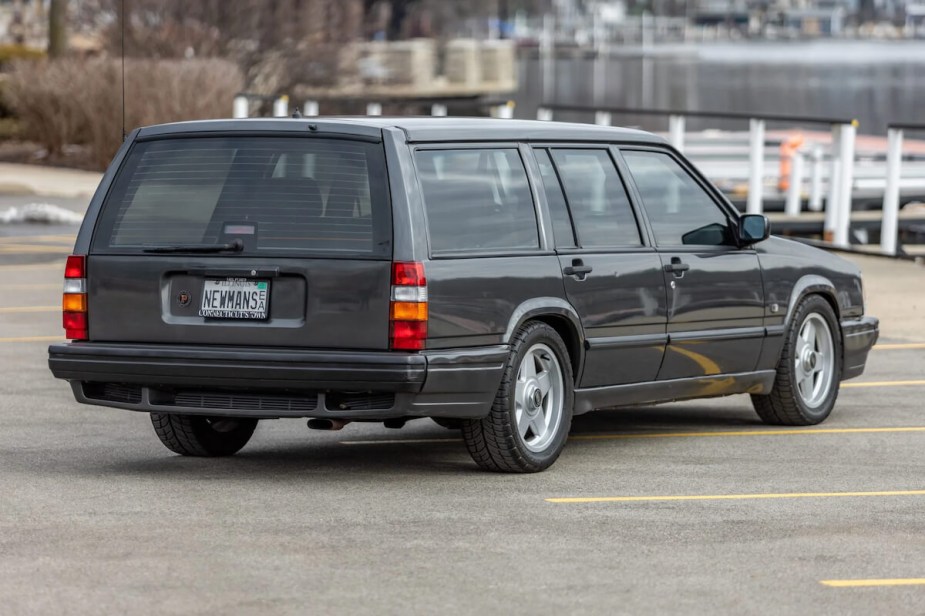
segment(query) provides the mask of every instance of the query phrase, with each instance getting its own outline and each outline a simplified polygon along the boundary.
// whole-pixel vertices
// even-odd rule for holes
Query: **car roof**
[[[257,118],[191,121],[143,127],[139,132],[140,138],[182,133],[236,132],[241,131],[296,132],[311,131],[319,134],[328,133],[348,134],[370,138],[380,137],[383,129],[398,129],[404,132],[409,142],[472,141],[582,141],[666,143],[661,137],[641,130],[578,123],[469,117],[440,117],[326,116],[305,118]]]

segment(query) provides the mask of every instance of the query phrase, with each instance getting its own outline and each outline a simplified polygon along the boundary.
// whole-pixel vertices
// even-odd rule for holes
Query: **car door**
[[[650,381],[656,378],[664,351],[667,319],[666,292],[659,256],[644,238],[626,188],[607,146],[535,148],[535,155],[543,182],[567,298],[579,314],[586,337],[587,347],[584,367],[578,385],[585,388]]]
[[[657,379],[662,380],[754,371],[759,356],[763,335],[764,292],[760,267],[755,250],[736,246],[736,217],[708,188],[706,183],[679,157],[665,149],[621,148],[621,154],[647,218],[655,240],[668,292],[668,345]]]

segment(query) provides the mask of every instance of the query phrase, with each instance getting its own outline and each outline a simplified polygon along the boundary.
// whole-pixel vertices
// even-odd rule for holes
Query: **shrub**
[[[17,44],[0,44],[0,66],[18,60],[36,60],[46,58],[46,52],[40,49]]]
[[[24,136],[39,142],[51,153],[59,153],[65,145],[73,143],[87,145],[96,166],[102,169],[107,165],[122,141],[122,99],[121,68],[119,59],[65,60],[50,62],[19,62],[14,65],[5,88],[5,97],[11,108],[22,121]],[[229,117],[233,96],[243,88],[243,76],[235,64],[221,60],[151,60],[127,59],[125,67],[125,122],[127,131],[139,126],[173,121]]]

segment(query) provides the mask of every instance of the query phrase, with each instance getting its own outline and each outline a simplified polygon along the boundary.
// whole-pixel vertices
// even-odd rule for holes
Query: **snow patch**
[[[57,205],[46,203],[32,203],[21,206],[14,206],[0,213],[0,224],[17,223],[73,224],[80,224],[83,219],[83,215]]]

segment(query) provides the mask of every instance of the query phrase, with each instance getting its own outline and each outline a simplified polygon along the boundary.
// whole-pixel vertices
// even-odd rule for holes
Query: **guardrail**
[[[382,116],[383,105],[392,103],[406,105],[429,106],[431,115],[437,117],[448,116],[454,107],[458,109],[465,108],[471,110],[473,106],[490,110],[493,116],[501,118],[513,118],[515,103],[508,99],[471,99],[449,98],[385,98],[375,101],[368,101],[361,99],[336,99],[339,103],[348,100],[363,104],[367,116]],[[290,117],[290,98],[286,96],[272,96],[241,92],[236,95],[233,101],[232,118],[246,118],[251,116],[253,102],[264,103],[272,101],[272,117]],[[298,112],[304,117],[313,117],[320,115],[320,100],[305,100]]]
[[[553,120],[555,111],[592,113],[596,124],[611,125],[613,115],[643,115],[667,117],[669,121],[669,143],[683,153],[686,118],[706,118],[749,121],[749,180],[746,213],[763,213],[765,127],[767,123],[818,124],[830,126],[832,131],[832,144],[829,192],[825,207],[824,237],[839,246],[847,247],[849,243],[856,130],[859,122],[851,118],[707,111],[692,111],[575,105],[544,103],[537,110],[537,120]],[[799,186],[802,180],[803,163],[801,154],[792,165],[786,211],[795,214],[799,212],[800,201]],[[816,193],[811,195],[810,204],[813,209],[821,207],[821,152],[814,152],[813,178],[810,186]]]
[[[832,132],[828,192],[823,204],[823,148],[817,144],[809,153],[811,169],[808,209],[813,212],[823,211],[823,238],[838,248],[849,248],[850,238],[857,121],[851,118],[711,111],[690,111],[544,103],[537,109],[537,120],[553,121],[555,112],[572,112],[592,114],[593,122],[600,125],[611,125],[614,116],[623,115],[667,117],[669,141],[678,151],[684,152],[687,118],[700,118],[749,121],[749,165],[746,213],[763,213],[765,131],[767,123],[781,123],[791,125],[828,125]],[[888,128],[887,174],[880,226],[880,247],[882,254],[895,255],[900,254],[899,233],[900,180],[904,131],[925,132],[925,123],[892,123]],[[453,108],[488,109],[493,117],[514,118],[515,103],[509,100],[403,99],[377,101],[351,100],[364,104],[366,116],[382,115],[383,104],[429,105],[432,116],[448,116]],[[796,217],[801,213],[806,154],[797,147],[792,153],[784,210],[785,216]],[[289,117],[290,98],[286,96],[275,97],[248,93],[238,93],[233,102],[233,118],[249,118],[252,102],[266,103],[272,101],[273,117]],[[316,99],[302,102],[300,114],[307,117],[320,115],[320,103]]]

